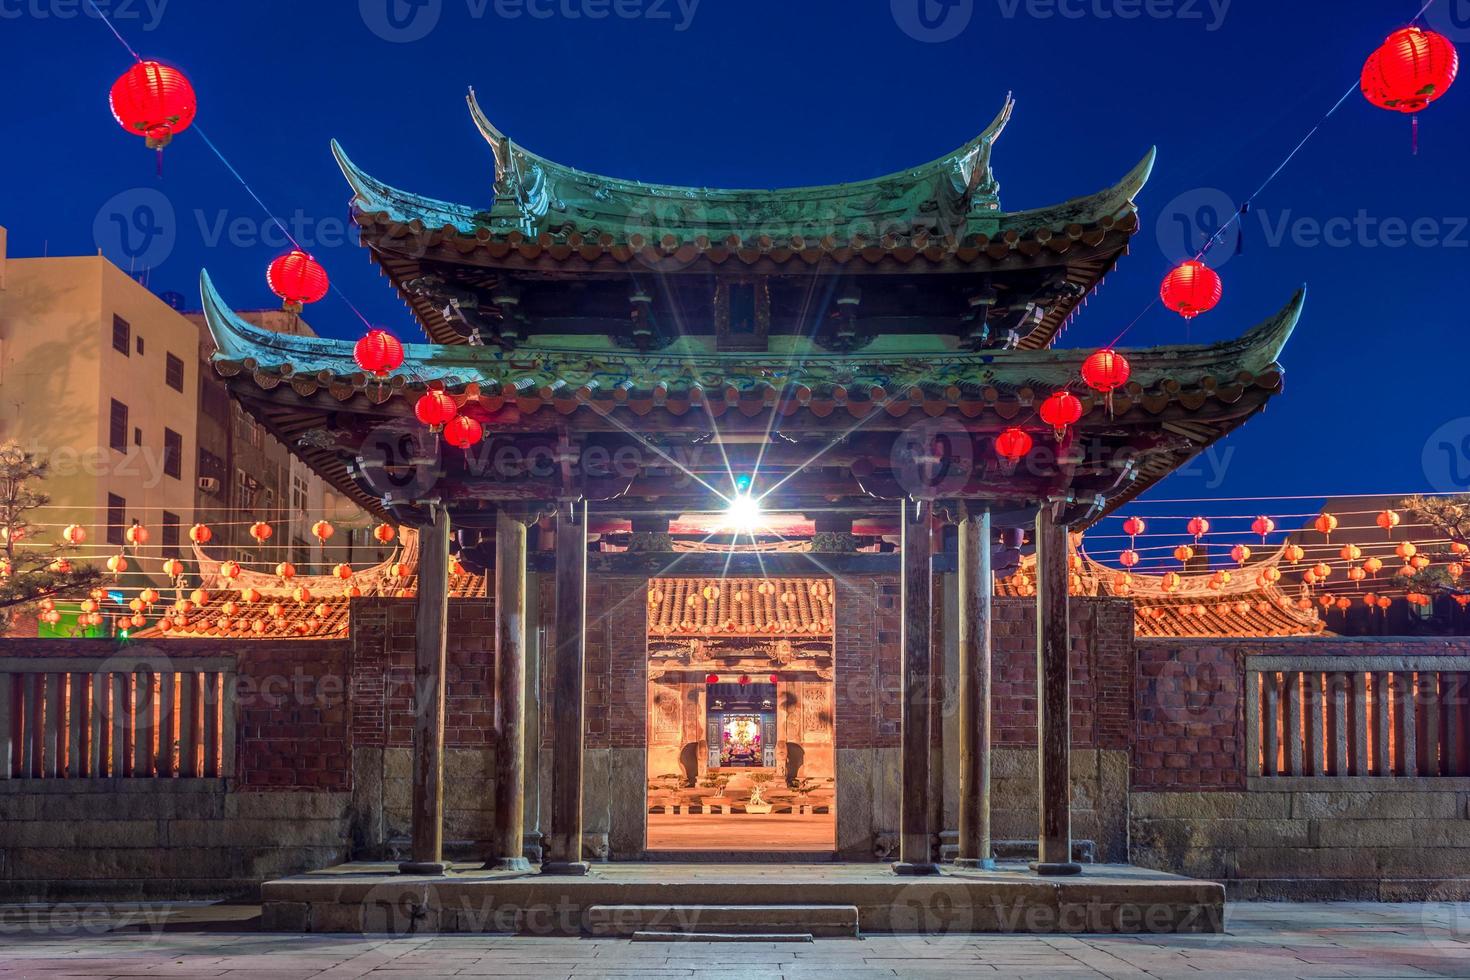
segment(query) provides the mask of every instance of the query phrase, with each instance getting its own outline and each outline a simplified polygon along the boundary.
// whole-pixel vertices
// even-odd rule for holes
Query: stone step
[[[858,909],[850,905],[592,905],[587,908],[585,920],[587,930],[594,936],[631,937],[639,933],[677,933],[689,935],[744,935],[755,934],[823,937],[854,937],[858,935]]]
[[[630,939],[635,943],[658,942],[668,943],[679,942],[722,942],[745,943],[814,943],[814,937],[809,933],[693,933],[671,932],[635,932]]]

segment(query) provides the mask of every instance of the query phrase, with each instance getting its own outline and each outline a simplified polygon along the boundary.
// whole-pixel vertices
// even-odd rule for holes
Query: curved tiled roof
[[[835,617],[830,580],[801,578],[734,579],[696,578],[659,578],[649,581],[649,633],[659,636],[746,636],[831,637]]]
[[[956,414],[971,419],[993,413],[997,424],[1024,416],[1053,390],[1073,385],[1088,351],[1021,350],[978,354],[947,350],[884,351],[838,354],[813,349],[742,354],[710,351],[696,338],[684,338],[675,348],[652,355],[593,345],[523,346],[510,355],[496,347],[405,344],[405,361],[392,377],[376,380],[356,369],[350,341],[286,336],[254,328],[226,306],[206,272],[200,280],[205,318],[216,343],[215,368],[226,377],[245,376],[266,392],[286,384],[304,399],[323,392],[339,403],[361,397],[378,406],[398,397],[416,399],[431,382],[492,414],[510,406],[524,415],[548,409],[565,416],[581,411],[642,416],[659,409],[677,416],[706,407],[717,417],[731,411],[753,417],[775,410],[787,416],[806,411],[822,417],[837,412],[859,418],[880,410],[892,416]],[[1277,359],[1300,318],[1305,300],[1304,288],[1281,311],[1237,339],[1212,345],[1185,345],[1121,351],[1133,364],[1133,380],[1113,396],[1110,418],[1158,416],[1173,405],[1192,413],[1212,402],[1234,403],[1252,388],[1279,391],[1283,373]],[[1107,413],[1103,398],[1079,390],[1085,412]]]
[[[358,168],[334,140],[332,150],[353,191],[353,212],[365,243],[431,338],[450,345],[466,342],[433,301],[410,286],[443,264],[504,270],[557,269],[612,273],[628,269],[728,268],[767,273],[895,271],[994,272],[1043,266],[1062,267],[1074,295],[1050,306],[1039,324],[1018,342],[1024,348],[1048,348],[1083,301],[1117,263],[1140,224],[1134,200],[1152,173],[1154,150],[1109,188],[1052,206],[1016,212],[1001,211],[990,151],[1015,107],[1010,98],[990,126],[964,146],[929,163],[881,177],[828,186],[766,190],[733,190],[655,184],[594,174],[551,161],[520,146],[491,124],[471,91],[469,101],[472,117],[496,158],[495,202],[483,208],[437,200],[393,187]]]
[[[1135,635],[1142,637],[1278,637],[1322,634],[1326,626],[1314,609],[1301,610],[1280,586],[1262,577],[1268,569],[1279,569],[1284,555],[1285,545],[1269,558],[1234,569],[1215,569],[1205,573],[1181,574],[1177,587],[1165,587],[1165,576],[1125,572],[1105,566],[1088,557],[1073,539],[1070,560],[1070,590],[1073,595],[1111,596],[1131,599],[1135,608]],[[1015,575],[997,580],[997,594],[1026,597],[1034,593],[1035,557],[1027,556]],[[1228,576],[1216,576],[1219,571],[1229,572]]]

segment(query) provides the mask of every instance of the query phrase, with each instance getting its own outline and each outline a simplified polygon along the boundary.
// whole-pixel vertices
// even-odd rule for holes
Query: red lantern
[[[1232,559],[1239,565],[1243,565],[1247,563],[1252,555],[1252,551],[1248,546],[1242,545],[1237,545],[1232,548],[1231,555]]]
[[[1041,417],[1054,431],[1058,439],[1063,439],[1068,428],[1080,420],[1083,413],[1081,402],[1067,390],[1059,390],[1046,399],[1041,406],[1039,412]]]
[[[720,678],[718,674],[711,673],[706,676],[706,683],[710,685],[718,684],[720,682]]]
[[[392,542],[396,535],[396,530],[393,525],[385,524],[379,524],[374,529],[374,536],[377,541],[382,544],[386,544]]]
[[[1134,517],[1125,520],[1123,527],[1125,533],[1131,538],[1135,538],[1145,533],[1147,528],[1146,522],[1142,519]]]
[[[738,683],[742,686],[748,686],[751,682],[751,677],[747,674],[743,674],[738,679]]]
[[[267,523],[262,521],[252,524],[249,530],[250,536],[259,544],[264,544],[264,542],[273,536],[273,528]]]
[[[191,527],[189,534],[190,540],[194,543],[201,546],[209,544],[213,537],[212,530],[206,525],[200,523]]]
[[[283,310],[298,314],[302,312],[304,305],[318,302],[325,297],[329,289],[329,280],[325,269],[309,254],[299,249],[295,249],[273,260],[267,270],[267,282],[272,291],[283,300]]]
[[[1128,361],[1120,354],[1110,348],[1105,348],[1094,353],[1084,361],[1081,371],[1082,380],[1091,388],[1101,393],[1108,394],[1126,385],[1131,375],[1131,368]]]
[[[1004,460],[1013,464],[1026,456],[1031,452],[1034,443],[1032,437],[1021,428],[1013,427],[1002,432],[995,438],[995,446],[997,454]]]
[[[780,679],[778,674],[773,673],[769,677],[769,684],[775,685],[779,683]]]
[[[1253,532],[1261,537],[1263,543],[1267,540],[1268,536],[1276,530],[1276,524],[1273,519],[1265,516],[1261,516],[1256,518],[1252,525]]]
[[[1365,97],[1376,107],[1403,113],[1418,113],[1443,95],[1455,81],[1459,65],[1458,53],[1453,43],[1438,33],[1415,27],[1408,27],[1395,32],[1368,58],[1362,71],[1361,88]]]
[[[1338,520],[1334,515],[1327,513],[1321,513],[1314,522],[1314,526],[1315,530],[1326,538],[1330,539],[1331,533],[1336,530],[1339,524]]]
[[[458,415],[458,407],[453,398],[441,390],[434,389],[429,391],[417,400],[415,407],[415,414],[418,420],[432,431],[438,432]]]
[[[1170,272],[1161,285],[1161,298],[1167,307],[1187,319],[1191,319],[1214,308],[1222,300],[1223,286],[1220,276],[1213,270],[1198,260],[1191,260],[1183,263]]]
[[[403,345],[394,337],[382,329],[374,329],[356,343],[354,354],[355,361],[362,370],[377,377],[385,377],[402,365],[404,358]]]
[[[1376,519],[1377,525],[1391,535],[1393,531],[1401,522],[1401,516],[1396,512],[1392,510],[1385,510],[1378,515]]]
[[[115,82],[110,93],[111,109],[119,124],[131,133],[144,136],[148,147],[160,150],[170,142],[174,135],[185,130],[193,123],[197,110],[197,98],[193,88],[185,76],[177,70],[154,61],[144,61],[136,64]]]
[[[1198,542],[1203,536],[1209,532],[1211,524],[1208,520],[1197,516],[1189,521],[1187,527],[1188,531],[1194,538]]]
[[[452,446],[465,450],[480,443],[483,438],[483,426],[477,421],[467,416],[460,416],[456,417],[444,427],[444,439]]]
[[[1122,552],[1119,557],[1120,564],[1129,569],[1136,567],[1140,561],[1140,556],[1137,551],[1130,549]]]
[[[312,535],[324,544],[336,531],[329,521],[319,520],[312,525],[311,530]]]

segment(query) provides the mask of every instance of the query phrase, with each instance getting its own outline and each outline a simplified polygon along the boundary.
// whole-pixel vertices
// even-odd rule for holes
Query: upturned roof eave
[[[515,380],[578,386],[617,375],[619,381],[636,385],[643,375],[680,373],[695,376],[719,373],[722,383],[768,382],[774,371],[793,384],[823,383],[828,376],[862,378],[864,370],[891,379],[906,371],[896,384],[902,387],[960,385],[1055,388],[1071,383],[1088,351],[1059,349],[972,353],[929,351],[841,354],[812,352],[787,354],[683,353],[643,354],[602,349],[524,345],[511,356],[497,348],[456,345],[405,344],[405,362],[396,374],[400,386],[440,382],[452,390],[471,384],[496,386]],[[1303,314],[1305,287],[1281,311],[1238,338],[1210,345],[1181,345],[1122,351],[1132,364],[1134,394],[1163,385],[1188,385],[1206,379],[1229,385],[1245,374],[1257,377],[1280,372],[1279,357]],[[217,347],[215,360],[272,371],[323,376],[346,381],[362,377],[354,370],[352,342],[281,334],[250,325],[226,305],[206,271],[201,274],[201,298],[206,322]]]

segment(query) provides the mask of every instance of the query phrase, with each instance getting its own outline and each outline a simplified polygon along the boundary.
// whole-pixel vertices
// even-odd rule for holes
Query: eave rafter
[[[890,439],[924,419],[949,418],[980,437],[1019,423],[1041,434],[1034,409],[1051,391],[1074,385],[1085,351],[1014,351],[983,355],[948,352],[912,357],[808,352],[782,366],[768,354],[683,354],[655,357],[603,350],[526,348],[510,354],[486,347],[409,345],[400,373],[382,380],[352,371],[351,343],[277,334],[251,326],[225,306],[206,274],[201,282],[205,316],[218,348],[216,367],[251,411],[287,443],[300,448],[329,481],[376,511],[378,505],[354,483],[347,462],[365,427],[394,423],[412,426],[413,401],[431,384],[442,385],[492,432],[522,438],[576,433],[580,439],[623,435],[738,438],[765,437],[775,430],[790,438],[876,433]],[[1079,437],[1132,451],[1136,470],[1130,482],[1105,471],[1092,472],[1089,485],[1107,489],[1107,512],[1133,498],[1258,413],[1284,383],[1279,357],[1303,310],[1304,290],[1275,316],[1231,342],[1125,351],[1134,365],[1134,379],[1114,396],[1111,413],[1103,400],[1084,392]],[[545,494],[548,487],[525,485],[526,494]],[[829,494],[850,492],[834,483]]]

